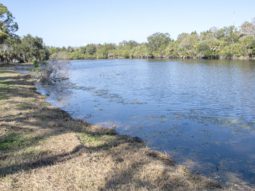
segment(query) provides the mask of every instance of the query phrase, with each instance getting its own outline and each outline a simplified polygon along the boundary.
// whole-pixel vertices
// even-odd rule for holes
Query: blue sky
[[[2,3],[6,5],[15,17],[19,25],[18,35],[24,35],[28,33],[42,37],[47,45],[62,46],[80,46],[89,43],[119,42],[123,40],[135,40],[139,42],[145,41],[148,36],[156,32],[169,32],[172,38],[176,38],[181,32],[204,31],[214,26],[218,27],[232,25],[238,26],[245,21],[250,20],[255,17],[255,0],[165,0],[22,0],[1,0]]]

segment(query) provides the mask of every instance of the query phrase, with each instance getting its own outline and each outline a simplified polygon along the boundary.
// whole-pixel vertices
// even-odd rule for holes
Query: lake
[[[61,69],[69,79],[50,85],[44,85],[38,84],[38,91],[46,95],[49,102],[58,107],[70,113],[73,117],[85,120],[89,122],[102,125],[106,128],[113,127],[121,134],[141,137],[149,147],[158,150],[168,152],[178,164],[184,164],[194,172],[205,174],[223,182],[239,180],[250,184],[255,184],[255,62],[227,61],[209,61],[145,60],[83,60],[64,63]]]

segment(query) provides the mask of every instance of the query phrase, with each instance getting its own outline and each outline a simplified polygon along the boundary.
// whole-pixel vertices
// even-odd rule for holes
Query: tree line
[[[112,43],[98,44],[87,44],[86,46],[76,47],[49,47],[45,46],[42,38],[31,36],[33,35],[28,35],[21,37],[15,34],[18,29],[18,25],[13,16],[6,6],[0,3],[0,63],[21,62],[28,62],[41,61],[51,59],[96,59],[119,58],[178,58],[187,59],[191,58],[214,59],[255,59],[255,19],[249,22],[245,22],[239,27],[231,26],[220,28],[214,27],[206,31],[198,33],[199,32],[184,33],[180,34],[176,39],[171,38],[170,33],[157,33],[150,35],[145,43],[139,43],[135,41],[123,41],[117,44]]]
[[[15,20],[12,14],[5,5],[0,3],[0,63],[24,62],[28,62],[43,61],[48,59],[50,55],[49,56],[49,51],[47,47],[43,44],[43,39],[38,37],[34,37],[28,34],[28,35],[21,37],[15,34],[18,29],[18,25]]]
[[[51,58],[56,59],[88,59],[125,58],[178,58],[187,59],[191,58],[214,59],[255,59],[255,20],[251,22],[245,22],[239,27],[231,26],[220,28],[216,28],[214,27],[206,31],[199,33],[195,32],[189,33],[183,33],[178,36],[176,40],[172,39],[168,33],[157,33],[153,34],[147,38],[147,42],[142,43],[138,43],[134,41],[124,41],[118,44],[109,43],[103,44],[89,44],[78,48],[70,47],[56,48],[58,47],[49,47]]]

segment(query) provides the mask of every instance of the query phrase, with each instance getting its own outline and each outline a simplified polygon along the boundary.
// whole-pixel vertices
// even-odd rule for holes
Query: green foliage
[[[221,50],[220,55],[228,59],[230,59],[234,57],[240,57],[241,55],[241,50],[239,44],[231,44],[227,46],[226,46]]]
[[[21,39],[21,43],[19,43],[17,52],[18,51],[22,56],[21,56],[22,62],[26,62],[39,61],[47,60],[48,56],[48,52],[46,48],[44,46],[43,41],[41,38],[37,37],[33,37],[30,35],[26,35]]]
[[[199,41],[199,37],[197,33],[195,32],[194,32],[190,34],[186,33],[183,33],[178,36],[177,41],[178,47],[178,51],[179,57],[184,58],[192,58],[196,56],[196,47]]]
[[[138,43],[134,41],[123,41],[118,44],[107,43],[105,44],[90,44],[78,48],[68,47],[64,47],[60,48],[56,47],[45,47],[42,38],[27,35],[21,38],[15,35],[18,28],[17,24],[14,20],[14,18],[7,8],[7,7],[0,3],[0,62],[33,62],[37,67],[37,63],[50,58],[53,59],[96,59],[119,58],[192,58],[215,59],[221,58],[230,59],[236,58],[241,59],[255,59],[255,22],[245,22],[238,28],[234,26],[223,27],[218,29],[214,27],[207,31],[199,33],[195,32],[189,33],[181,33],[176,40],[171,39],[169,33],[154,33],[147,38],[147,42],[143,43]]]
[[[14,18],[12,14],[8,9],[7,7],[0,3],[0,43],[4,43],[2,42],[9,36],[13,36],[16,31],[18,30],[18,26],[16,22],[15,23]]]
[[[97,147],[106,145],[106,144],[115,140],[116,138],[116,136],[112,135],[101,135],[93,134],[83,133],[79,133],[77,134],[80,140],[84,145],[89,146]]]
[[[0,51],[0,61],[9,63],[12,62],[27,62],[40,61],[47,60],[49,57],[49,53],[48,49],[44,46],[43,41],[42,39],[38,37],[34,37],[30,35],[27,35],[21,38],[17,37],[13,38],[12,37],[8,37],[1,46]]]
[[[95,54],[97,49],[96,45],[92,44],[88,44],[85,48],[85,54],[90,55],[94,55]]]
[[[241,26],[241,33],[244,35],[255,35],[255,27],[254,23],[250,22],[244,22]]]
[[[38,68],[39,66],[39,65],[38,61],[34,60],[33,63],[34,68]]]
[[[42,39],[38,37],[34,37],[30,35],[27,35],[21,38],[19,36],[15,35],[15,33],[18,29],[18,25],[17,24],[14,20],[14,18],[10,12],[9,11],[7,7],[2,4],[0,4],[0,63],[3,62],[7,63],[16,62],[30,62],[47,60],[49,57],[49,52],[47,48],[45,47]]]
[[[117,45],[113,44],[89,44],[86,46],[74,49],[68,48],[50,48],[51,58],[61,55],[64,59],[81,59],[124,58],[192,58],[215,59],[223,58],[226,59],[255,59],[255,22],[246,22],[239,28],[234,26],[224,27],[218,29],[214,27],[207,31],[199,33],[195,32],[189,33],[181,33],[176,40],[171,40],[169,33],[156,33],[148,37],[146,43],[138,43],[134,41],[123,41]]]
[[[148,46],[149,54],[153,57],[163,57],[164,52],[166,48],[171,41],[170,35],[167,33],[155,33],[147,38],[148,42]]]
[[[141,44],[132,49],[132,53],[133,57],[138,58],[148,58],[149,56],[149,51],[147,45],[144,43],[145,44]]]
[[[30,143],[32,141],[27,137],[26,137],[22,134],[14,133],[10,133],[0,139],[0,150],[5,150],[16,149],[22,146]]]

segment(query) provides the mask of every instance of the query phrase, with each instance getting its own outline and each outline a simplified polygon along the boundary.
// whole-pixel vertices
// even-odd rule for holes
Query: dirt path
[[[35,92],[34,82],[30,75],[22,75],[12,71],[0,71],[0,191],[11,190],[87,190],[91,191],[96,190],[215,190],[222,189],[217,183],[205,177],[193,175],[183,166],[174,164],[170,157],[166,154],[150,150],[138,139],[118,135],[112,130],[103,129],[71,118],[67,113],[51,106],[45,102],[44,97]]]

